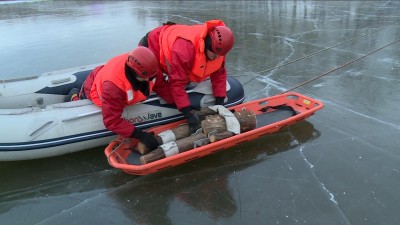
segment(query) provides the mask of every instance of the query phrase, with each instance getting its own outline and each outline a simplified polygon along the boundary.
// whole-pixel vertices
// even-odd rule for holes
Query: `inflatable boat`
[[[294,124],[304,120],[312,115],[317,111],[323,108],[323,103],[319,101],[294,92],[291,92],[262,99],[256,100],[230,107],[229,110],[236,111],[244,109],[255,113],[256,117],[256,125],[254,129],[214,142],[208,143],[199,147],[193,146],[193,149],[172,155],[142,165],[140,158],[144,155],[139,154],[137,140],[129,138],[124,138],[118,137],[109,144],[104,151],[110,165],[127,173],[135,175],[145,175],[176,166],[207,155],[224,150],[241,143],[255,139],[261,136],[270,134],[278,131],[283,128]],[[148,130],[158,134],[170,130],[182,125],[186,121],[182,120],[176,122],[151,128]]]
[[[106,145],[117,136],[105,128],[102,119],[101,108],[94,105],[90,100],[82,100],[70,102],[65,101],[72,88],[80,88],[86,77],[96,65],[92,65],[47,73],[41,75],[7,80],[0,80],[0,161],[27,160],[55,156]],[[139,104],[125,108],[123,117],[140,128],[145,129],[158,125],[166,124],[183,119],[182,114],[174,107],[163,102],[158,96],[153,94],[145,101]],[[215,100],[212,94],[210,81],[206,81],[201,83],[188,86],[187,91],[192,105],[199,108],[209,105],[213,105]],[[244,102],[244,93],[243,88],[239,81],[229,76],[227,83],[227,97],[224,102],[228,106],[233,106]]]

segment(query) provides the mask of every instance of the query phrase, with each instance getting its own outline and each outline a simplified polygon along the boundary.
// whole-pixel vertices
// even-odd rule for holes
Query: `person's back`
[[[209,78],[211,80],[214,97],[216,98],[216,104],[223,104],[226,94],[226,85],[227,75],[225,67],[225,56],[230,50],[234,43],[234,39],[232,31],[220,20],[211,20],[202,25],[176,25],[172,23],[168,23],[149,32],[138,44],[149,48],[159,57],[160,67],[160,71],[155,82],[154,91],[164,100],[170,104],[175,104],[188,120],[193,132],[199,127],[199,122],[192,111],[189,98],[185,90],[186,85],[190,82],[200,82]]]
[[[133,105],[138,103],[147,99],[151,92],[154,84],[151,80],[155,77],[158,72],[158,62],[153,52],[147,48],[143,47],[138,47],[131,52],[120,55],[113,58],[103,65],[94,69],[87,77],[83,85],[81,96],[89,99],[102,108],[103,121],[106,128],[111,131],[124,137],[130,137],[138,139],[150,149],[156,148],[159,145],[153,135],[147,133],[136,127],[122,117],[123,110],[128,105]]]

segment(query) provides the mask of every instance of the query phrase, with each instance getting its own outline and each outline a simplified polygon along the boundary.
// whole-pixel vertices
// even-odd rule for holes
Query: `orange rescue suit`
[[[132,105],[145,100],[148,98],[140,91],[135,91],[126,77],[125,70],[125,63],[127,59],[129,53],[124,54],[120,55],[113,58],[108,62],[99,71],[96,75],[90,91],[90,96],[93,103],[99,106],[102,106],[101,95],[102,97],[102,86],[103,82],[108,81],[112,82],[119,88],[125,92],[126,96],[126,105]],[[149,82],[149,93],[151,93],[153,86],[153,82]]]
[[[205,45],[205,39],[207,35],[207,31],[212,27],[217,26],[226,26],[221,20],[211,20],[202,25],[194,25],[190,26],[184,25],[174,25],[164,26],[161,31],[159,41],[161,47],[160,52],[160,65],[164,71],[169,71],[169,67],[168,63],[171,62],[171,57],[172,55],[171,50],[174,43],[177,38],[182,38],[189,41],[194,45],[195,49],[195,58],[194,63],[189,75],[189,80],[192,82],[199,82],[203,81],[208,78],[211,74],[221,68],[225,58],[224,56],[220,56],[214,60],[207,60]]]

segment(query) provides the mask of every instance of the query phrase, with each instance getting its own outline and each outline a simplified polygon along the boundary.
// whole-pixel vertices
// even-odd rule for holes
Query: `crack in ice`
[[[331,101],[325,100],[324,101],[325,103],[329,103],[335,106],[341,107],[342,108],[357,115],[359,115],[369,119],[373,120],[382,124],[384,124],[390,126],[395,129],[400,130],[400,126],[395,124],[390,123],[367,115],[356,111],[343,106]]]
[[[347,216],[344,213],[339,206],[339,204],[334,198],[334,196],[325,186],[319,179],[317,175],[316,175],[314,171],[313,166],[308,160],[304,154],[303,151],[303,146],[307,146],[307,142],[300,147],[301,150],[299,151],[305,163],[306,162],[309,166],[311,175],[312,175],[317,182],[321,187],[324,192],[328,197],[330,201],[334,203],[334,206],[342,217],[346,224],[351,225],[351,223]]]

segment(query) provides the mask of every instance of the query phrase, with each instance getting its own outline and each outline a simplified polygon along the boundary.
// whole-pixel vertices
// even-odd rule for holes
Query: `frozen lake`
[[[221,19],[235,32],[235,44],[226,61],[228,74],[240,80],[244,87],[247,101],[275,95],[289,89],[322,101],[326,106],[307,120],[273,134],[181,166],[143,177],[128,175],[109,166],[101,148],[45,159],[15,162],[0,162],[0,224],[8,225],[107,224],[227,224],[231,225],[255,224],[396,225],[400,223],[399,205],[400,199],[400,114],[400,1],[114,1],[0,1],[0,79],[39,74],[50,71],[104,62],[116,55],[132,50],[145,33],[169,20],[177,23],[196,24],[211,19]]]

